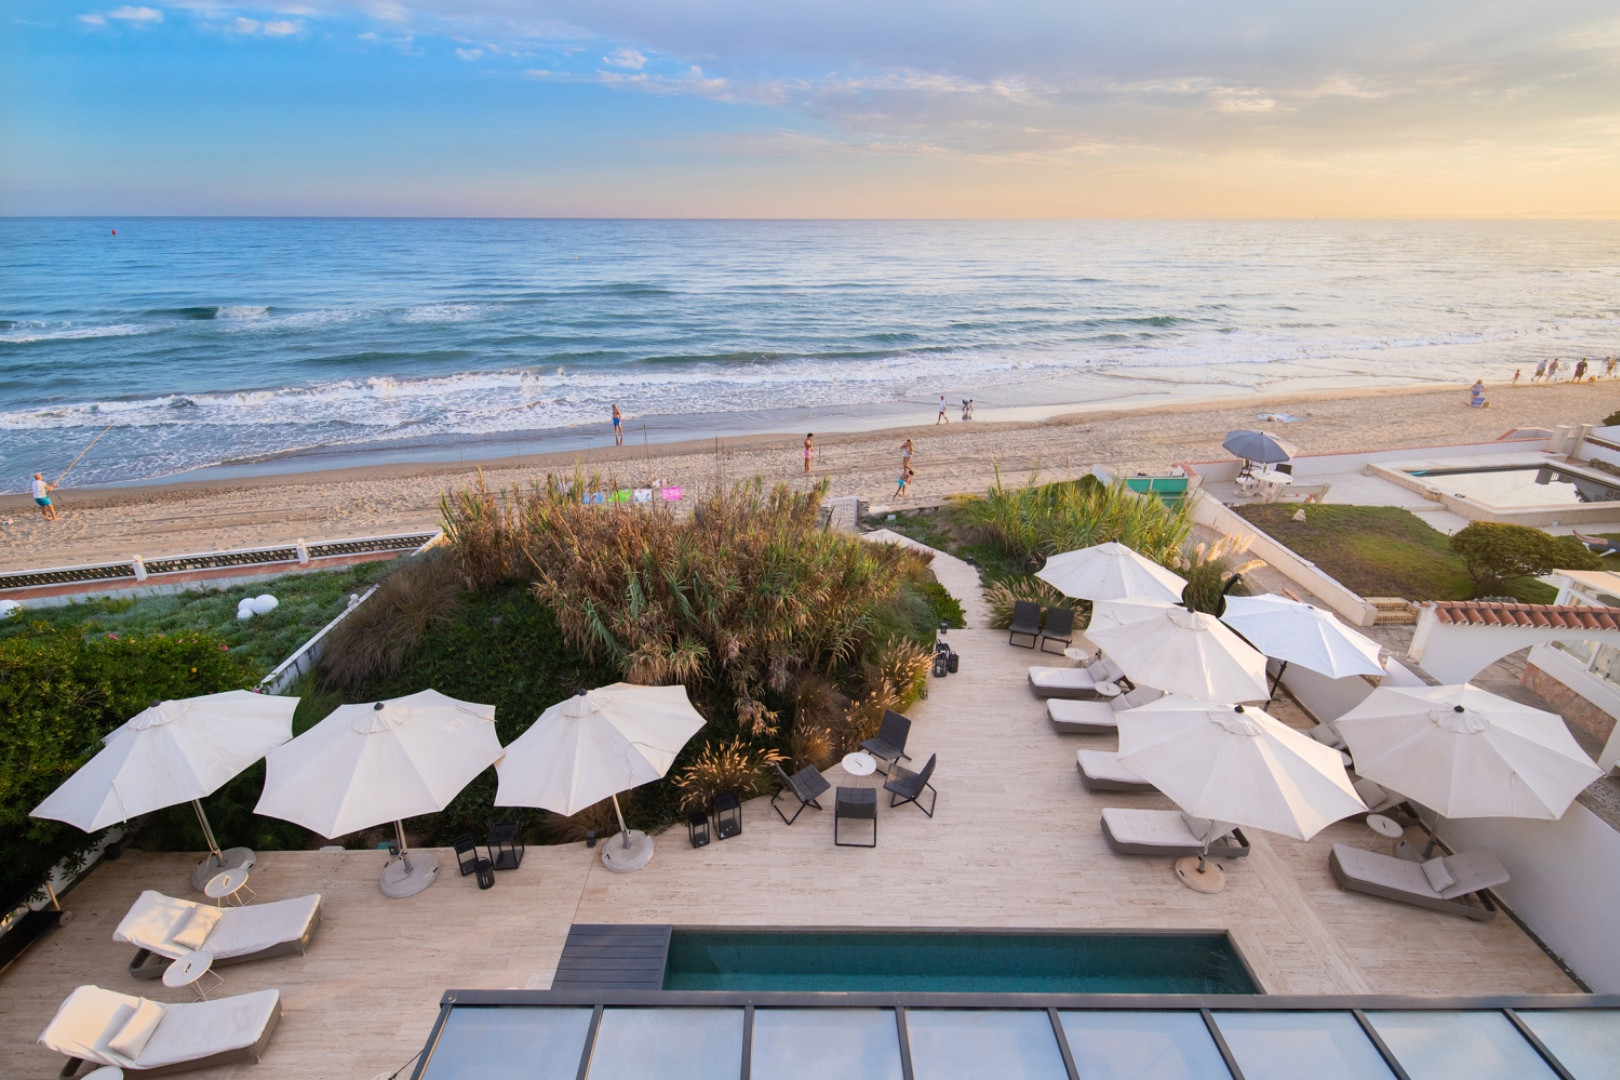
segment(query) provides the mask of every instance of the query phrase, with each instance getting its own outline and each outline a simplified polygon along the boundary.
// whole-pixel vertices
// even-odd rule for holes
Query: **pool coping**
[[[1519,524],[1533,527],[1612,523],[1620,519],[1620,500],[1577,504],[1546,504],[1515,507],[1499,507],[1472,497],[1449,492],[1413,474],[1415,470],[1473,472],[1550,467],[1612,487],[1620,486],[1615,477],[1570,461],[1562,456],[1544,453],[1515,455],[1513,460],[1496,460],[1488,463],[1460,462],[1455,459],[1412,459],[1369,463],[1366,473],[1413,492],[1467,520]]]

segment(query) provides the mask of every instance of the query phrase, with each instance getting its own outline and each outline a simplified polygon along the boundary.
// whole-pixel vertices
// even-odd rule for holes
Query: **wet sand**
[[[1492,441],[1513,428],[1600,421],[1620,407],[1620,379],[1596,383],[1491,387],[1489,409],[1470,409],[1463,387],[1361,390],[1073,412],[1035,423],[960,422],[855,434],[817,434],[813,471],[803,474],[802,432],[615,449],[605,425],[600,448],[482,462],[486,482],[496,489],[528,484],[548,473],[598,475],[624,487],[666,482],[691,490],[756,477],[802,485],[828,480],[832,493],[900,505],[930,503],[947,494],[983,491],[999,473],[1008,483],[1022,483],[1034,472],[1047,479],[1078,476],[1095,462],[1130,471],[1160,471],[1180,462],[1224,459],[1221,440],[1234,427],[1267,427],[1294,441],[1305,455]],[[217,482],[177,482],[111,489],[59,490],[59,522],[46,522],[26,496],[0,497],[0,565],[5,570],[79,565],[139,555],[149,558],[284,543],[302,538],[312,542],[435,528],[441,494],[474,482],[480,462],[457,463],[394,464]],[[900,465],[899,445],[907,436],[916,440],[915,476],[904,499],[892,500]],[[1262,423],[1258,414],[1276,411],[1297,416],[1295,424]]]

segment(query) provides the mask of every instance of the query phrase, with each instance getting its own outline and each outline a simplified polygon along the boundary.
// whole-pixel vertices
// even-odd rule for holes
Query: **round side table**
[[[204,889],[205,895],[216,900],[216,904],[222,906],[226,897],[232,900],[239,906],[245,906],[246,902],[241,895],[244,890],[252,897],[254,891],[247,886],[248,871],[244,866],[221,872],[210,879]]]
[[[843,769],[849,776],[863,778],[872,776],[877,771],[877,763],[875,758],[870,754],[864,751],[856,751],[844,756],[841,762]]]
[[[205,975],[212,975],[216,982],[216,987],[223,983],[223,978],[211,970],[213,955],[205,950],[193,950],[174,960],[164,971],[162,977],[163,984],[171,988],[190,986],[198,995],[201,1000],[207,1000],[207,995],[200,981]]]

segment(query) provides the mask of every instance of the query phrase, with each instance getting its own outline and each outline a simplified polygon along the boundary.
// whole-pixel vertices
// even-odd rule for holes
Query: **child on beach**
[[[973,403],[972,399],[964,399],[962,403],[962,415],[961,417],[963,421],[971,421],[973,413]]]
[[[1521,369],[1515,369],[1510,385],[1516,385],[1521,377]]]
[[[948,406],[946,397],[942,392],[940,399],[938,415],[936,421],[936,426],[941,423],[949,424],[949,419],[947,413]]]
[[[904,495],[908,478],[910,472],[909,468],[903,468],[899,475],[897,489],[895,494],[896,499]]]
[[[1588,363],[1587,359],[1583,357],[1576,364],[1574,370],[1573,381],[1578,383],[1584,380],[1588,367]]]
[[[804,471],[807,475],[811,470],[811,466],[813,450],[813,433],[808,433],[805,438],[804,443]]]
[[[30,485],[30,493],[46,519],[53,522],[58,520],[57,514],[49,493],[56,489],[57,485],[44,480],[42,473],[35,473]]]
[[[624,446],[624,441],[622,422],[622,415],[619,407],[615,402],[612,406],[612,426],[616,446]]]
[[[1616,358],[1612,356],[1606,359],[1605,363],[1604,378],[1612,378],[1616,364]]]

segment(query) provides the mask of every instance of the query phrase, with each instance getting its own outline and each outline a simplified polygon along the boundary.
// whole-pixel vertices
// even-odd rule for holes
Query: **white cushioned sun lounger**
[[[1089,670],[1078,667],[1058,667],[1036,666],[1028,670],[1029,685],[1038,698],[1071,698],[1094,699],[1098,697],[1096,690],[1097,680]]]
[[[1154,786],[1130,769],[1120,764],[1118,752],[1082,749],[1077,752],[1077,767],[1082,781],[1089,791],[1100,791],[1143,792],[1156,790]]]
[[[280,1017],[280,991],[272,989],[205,1001],[167,1004],[87,985],[72,991],[38,1041],[71,1059],[60,1075],[72,1076],[81,1062],[120,1067],[126,1076],[152,1076],[226,1064],[258,1061]]]
[[[1494,919],[1497,911],[1484,890],[1509,881],[1509,874],[1490,851],[1478,850],[1416,862],[1335,843],[1330,854],[1330,870],[1342,888],[1483,921]]]
[[[1107,702],[1053,698],[1047,700],[1047,712],[1055,731],[1065,734],[1112,734],[1117,732],[1117,721],[1118,711]]]
[[[1398,793],[1391,792],[1370,780],[1358,777],[1352,780],[1353,788],[1367,806],[1370,813],[1381,813],[1399,806],[1406,799]]]
[[[144,891],[114,931],[114,940],[135,945],[138,950],[128,969],[138,978],[157,978],[170,961],[194,949],[204,949],[212,955],[216,966],[296,952],[305,953],[319,922],[321,894],[243,907],[216,908],[212,905],[169,897],[154,890]],[[147,963],[153,956],[161,958],[157,963]]]
[[[1203,848],[1203,837],[1210,827],[1207,821],[1190,817],[1179,810],[1154,810],[1103,808],[1101,818],[1103,835],[1110,848],[1119,854],[1184,856],[1201,854]],[[1211,842],[1209,852],[1211,856],[1233,858],[1249,855],[1250,846],[1240,829],[1234,828]]]

